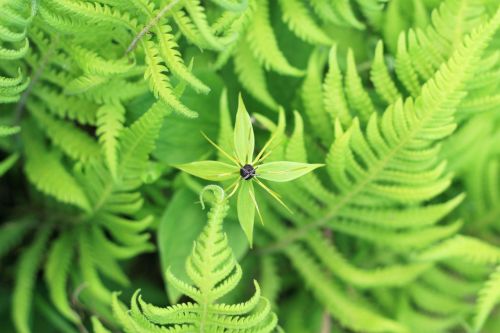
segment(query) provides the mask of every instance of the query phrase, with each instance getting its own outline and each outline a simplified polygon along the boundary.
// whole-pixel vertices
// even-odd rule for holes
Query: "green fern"
[[[498,302],[500,296],[500,292],[499,288],[500,284],[500,271],[498,266],[491,275],[486,283],[479,293],[478,298],[478,302],[477,311],[476,315],[474,319],[474,323],[473,327],[475,332],[480,332],[487,318],[492,311],[494,307]]]
[[[50,228],[43,228],[37,235],[34,241],[29,247],[25,249],[19,262],[16,274],[16,278],[15,285],[12,297],[12,318],[17,331],[21,333],[27,333],[31,331],[29,321],[31,305],[36,278],[36,272],[40,263],[42,254],[50,233]]]
[[[52,331],[139,332],[278,332],[276,312],[287,332],[360,332],[435,333],[464,331],[489,333],[498,332],[498,292],[500,193],[499,79],[500,11],[496,0],[211,0],[64,0],[24,1],[0,0],[0,126],[2,222],[0,226],[1,294],[12,299],[11,307],[0,298],[0,310],[11,310],[12,324],[2,320],[4,330],[24,333]],[[128,309],[111,290],[123,289],[127,296],[139,282],[145,296],[163,294],[154,268],[158,258],[165,270],[170,302],[161,307],[146,303],[137,290]],[[192,208],[192,192],[199,193],[205,184],[171,167],[185,162],[184,170],[211,180],[234,179],[225,190],[212,185],[202,192],[214,205],[206,221]],[[292,180],[254,189],[242,170],[254,151],[265,151],[266,164],[258,164],[252,179]],[[233,130],[237,91],[241,91],[248,107],[261,113],[238,112]],[[193,240],[203,227],[182,272],[175,257],[186,258]],[[218,151],[210,150],[200,131],[217,140]],[[239,192],[238,207],[228,208],[228,197]],[[304,164],[327,167],[303,175]],[[241,225],[255,247],[249,250]],[[153,241],[162,242],[157,257]],[[266,132],[271,133],[272,144],[265,144]],[[264,223],[253,223],[256,211]]]
[[[500,15],[499,11],[489,22],[476,29],[464,39],[464,43],[419,91],[422,91],[417,99],[397,100],[387,108],[381,117],[374,113],[369,117],[364,134],[358,121],[354,119],[346,131],[338,122],[335,127],[335,139],[326,158],[328,172],[335,189],[333,193],[322,195],[321,183],[317,181],[313,191],[300,185],[279,188],[280,193],[294,193],[283,197],[297,213],[288,217],[297,228],[287,232],[274,226],[265,228],[279,239],[275,247],[284,251],[293,260],[293,256],[310,256],[344,280],[361,287],[369,280],[359,279],[355,269],[339,268],[339,263],[348,263],[340,258],[338,263],[331,262],[336,252],[332,244],[321,246],[320,237],[314,233],[316,228],[325,227],[391,249],[397,253],[403,253],[412,248],[424,248],[435,242],[449,237],[456,233],[461,224],[457,223],[441,226],[434,225],[463,200],[458,197],[443,206],[415,205],[431,199],[445,190],[450,182],[444,167],[438,158],[439,146],[434,144],[451,134],[455,127],[452,117],[464,95],[463,89],[477,65],[477,59],[498,27]],[[298,139],[288,142],[287,150],[281,153],[287,155],[294,151],[294,159],[307,160],[305,145],[298,129]],[[426,266],[404,265],[403,271],[411,281],[426,271]],[[359,321],[349,321],[337,306],[330,308],[332,314],[344,322],[347,326],[359,329]],[[309,283],[319,286],[327,283],[317,283],[298,263],[304,261],[296,259],[297,267]],[[390,285],[398,282],[385,278],[377,278],[371,272],[372,283]],[[305,248],[298,253],[291,253],[286,249],[299,240]],[[385,218],[377,218],[378,214],[388,214],[391,218],[390,225],[384,223]],[[419,220],[404,226],[397,221],[408,222],[412,214]],[[325,291],[316,291],[320,300],[328,304],[323,298]],[[380,331],[391,330],[397,331],[403,328],[379,328]],[[331,78],[342,81],[337,71]],[[328,83],[326,93],[333,87],[333,83]],[[377,331],[376,327],[362,329],[368,331]],[[386,267],[388,273],[397,267]],[[349,123],[351,118],[347,116],[345,122]],[[423,220],[432,224],[423,225]],[[400,210],[406,205],[407,210]]]
[[[207,225],[195,243],[191,254],[186,261],[186,270],[194,285],[189,284],[177,278],[169,268],[167,272],[167,282],[196,302],[194,303],[185,303],[162,308],[144,302],[138,291],[132,297],[130,313],[126,312],[119,302],[116,293],[113,300],[113,308],[116,316],[128,332],[159,331],[167,330],[171,332],[200,331],[219,332],[236,330],[240,332],[272,332],[277,326],[277,317],[271,312],[269,301],[261,297],[259,285],[255,282],[256,292],[247,302],[231,305],[217,302],[235,287],[242,277],[242,271],[235,259],[228,245],[227,236],[222,230],[222,223],[229,207],[223,189],[216,186],[207,186],[201,195],[208,189],[214,193],[214,205],[208,215],[209,219]]]
[[[21,94],[27,87],[30,81],[23,76],[23,71],[19,64],[12,65],[11,62],[23,58],[28,51],[29,43],[27,36],[27,28],[31,21],[34,10],[35,2],[27,3],[29,2],[20,3],[11,0],[2,2],[2,14],[0,14],[0,60],[2,64],[0,67],[0,103],[12,103],[18,101]]]

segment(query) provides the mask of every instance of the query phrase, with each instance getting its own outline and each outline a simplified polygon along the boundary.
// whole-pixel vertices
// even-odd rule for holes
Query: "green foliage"
[[[265,163],[265,159],[272,153],[272,147],[276,144],[274,135],[269,139],[254,159],[255,138],[251,120],[240,96],[233,135],[233,142],[230,146],[230,151],[234,151],[233,157],[222,148],[214,143],[207,137],[208,141],[221,153],[223,157],[229,160],[232,164],[216,161],[198,161],[176,166],[181,170],[201,178],[212,181],[230,181],[230,185],[227,190],[230,196],[237,192],[238,218],[251,246],[253,241],[253,229],[255,212],[260,213],[253,184],[254,182],[266,191],[285,207],[286,206],[277,194],[271,191],[260,179],[278,182],[287,182],[301,177],[323,165],[320,164],[310,164],[298,162],[288,162],[284,161]],[[281,120],[283,116],[281,112]]]
[[[497,0],[181,0],[0,0],[0,293],[1,332],[209,332],[348,332],[421,333],[468,332],[495,333],[499,331],[500,131],[500,8]],[[197,204],[211,203],[208,222]],[[129,308],[119,301],[132,299]]]
[[[161,331],[166,329],[171,332],[199,331],[216,332],[232,331],[247,332],[273,332],[277,324],[277,316],[270,311],[270,305],[269,301],[261,297],[258,283],[254,281],[256,292],[248,301],[232,305],[217,302],[235,287],[241,278],[242,271],[229,246],[227,236],[222,230],[222,223],[229,207],[222,187],[210,186],[204,189],[200,195],[203,205],[203,193],[207,190],[213,191],[214,197],[214,205],[208,214],[208,223],[194,243],[191,254],[186,261],[186,271],[194,285],[189,284],[177,278],[170,268],[167,269],[167,281],[175,288],[192,299],[195,303],[185,303],[173,305],[165,308],[155,306],[145,302],[137,291],[131,299],[131,313],[126,313],[115,295],[113,302],[113,308],[116,316],[123,324],[126,330],[131,332],[152,331]]]
[[[25,56],[29,48],[29,42],[27,36],[28,27],[35,12],[36,3],[33,0],[31,3],[27,1],[22,3],[10,0],[11,1],[2,1],[2,14],[0,24],[0,103],[11,103],[15,102],[19,99],[21,94],[29,84],[29,80],[23,75],[23,71],[17,60]]]

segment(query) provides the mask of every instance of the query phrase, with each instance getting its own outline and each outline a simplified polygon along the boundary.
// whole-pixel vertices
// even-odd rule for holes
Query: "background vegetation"
[[[0,332],[70,332],[393,332],[500,332],[500,317],[495,307],[500,297],[500,8],[498,0],[129,0],[0,0]],[[257,175],[248,181],[240,178],[238,167],[223,168],[235,158],[236,165],[255,164]],[[259,152],[271,166],[258,168]]]

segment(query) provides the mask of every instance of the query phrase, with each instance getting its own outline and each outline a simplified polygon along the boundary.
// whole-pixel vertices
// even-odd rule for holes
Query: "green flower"
[[[254,133],[250,117],[240,96],[234,131],[234,151],[231,155],[203,134],[208,141],[234,164],[223,163],[225,162],[207,160],[178,165],[176,167],[192,175],[211,181],[234,181],[226,190],[230,197],[238,192],[237,204],[238,218],[250,244],[252,244],[253,226],[256,211],[262,222],[262,220],[255,194],[254,183],[266,191],[281,204],[288,209],[278,194],[265,185],[263,180],[278,182],[284,182],[291,181],[300,177],[323,165],[284,161],[264,162],[271,152],[270,147],[276,135],[272,135],[259,153],[254,157],[255,144]]]

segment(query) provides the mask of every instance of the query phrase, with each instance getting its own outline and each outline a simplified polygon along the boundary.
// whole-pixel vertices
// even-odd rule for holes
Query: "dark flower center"
[[[248,164],[246,164],[240,169],[240,173],[241,177],[245,180],[248,180],[252,178],[256,175],[256,171],[252,165]]]

